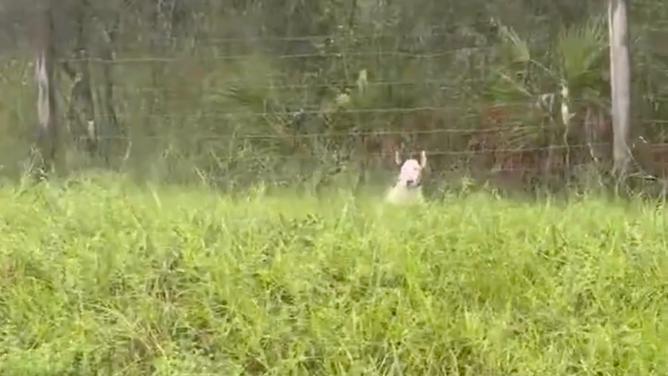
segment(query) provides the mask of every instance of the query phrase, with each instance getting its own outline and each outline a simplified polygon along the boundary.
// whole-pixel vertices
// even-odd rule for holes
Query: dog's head
[[[413,159],[408,159],[403,162],[398,151],[395,154],[395,161],[400,168],[399,176],[398,176],[396,184],[409,189],[421,186],[422,180],[422,174],[427,162],[426,151],[421,151],[419,160]]]

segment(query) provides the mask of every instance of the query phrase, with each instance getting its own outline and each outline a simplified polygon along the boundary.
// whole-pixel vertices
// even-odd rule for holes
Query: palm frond
[[[563,30],[559,35],[556,44],[556,51],[563,80],[565,80],[572,89],[576,87],[588,87],[601,78],[601,69],[600,64],[607,46],[607,30],[605,20],[600,17],[596,17],[589,20],[583,24],[573,26]]]
[[[502,48],[505,56],[504,57],[508,63],[514,64],[521,63],[528,63],[531,59],[531,54],[529,46],[527,42],[521,38],[515,30],[508,26],[497,23],[498,27],[498,35],[502,42]]]

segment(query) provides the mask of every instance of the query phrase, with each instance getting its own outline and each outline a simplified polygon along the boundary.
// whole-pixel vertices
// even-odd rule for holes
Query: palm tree
[[[576,155],[579,163],[583,157],[575,151],[581,150],[595,159],[599,159],[601,152],[593,149],[597,139],[605,135],[604,127],[608,105],[609,92],[606,64],[607,35],[603,18],[592,18],[583,23],[563,29],[548,44],[522,37],[510,27],[497,23],[499,45],[495,49],[485,97],[486,102],[504,109],[503,129],[496,133],[495,147],[506,149],[542,149],[548,152],[532,153],[535,165],[525,167],[546,172],[557,164],[567,167],[573,162],[572,158]],[[589,145],[589,148],[575,148],[581,145]],[[556,152],[563,149],[564,153]]]

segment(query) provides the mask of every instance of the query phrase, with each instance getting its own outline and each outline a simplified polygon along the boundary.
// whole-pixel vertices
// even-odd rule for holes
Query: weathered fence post
[[[37,14],[36,31],[36,39],[35,80],[37,88],[37,106],[38,124],[36,146],[33,150],[36,158],[34,159],[39,165],[40,175],[54,170],[58,144],[58,125],[54,81],[54,66],[53,61],[55,49],[54,48],[52,0],[41,1]]]
[[[627,0],[609,0],[609,34],[610,56],[611,102],[612,118],[614,138],[613,147],[613,174],[621,180],[626,176],[631,156],[628,144],[630,132],[630,56],[628,48]]]

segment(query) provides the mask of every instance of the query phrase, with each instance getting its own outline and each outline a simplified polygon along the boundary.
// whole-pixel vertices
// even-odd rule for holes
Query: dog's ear
[[[400,155],[399,151],[395,151],[395,163],[399,166],[403,165],[402,164],[401,156]]]
[[[420,164],[422,168],[425,168],[427,164],[427,156],[425,151],[423,150],[420,155]]]

